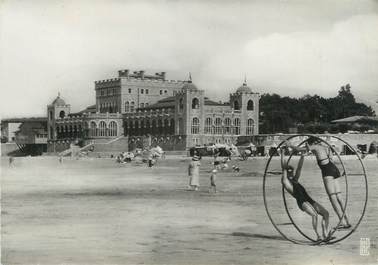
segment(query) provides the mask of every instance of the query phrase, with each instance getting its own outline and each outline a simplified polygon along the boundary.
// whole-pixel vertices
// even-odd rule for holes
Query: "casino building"
[[[85,144],[104,144],[112,142],[127,143],[130,150],[137,146],[158,144],[166,150],[185,150],[193,146],[214,143],[236,143],[238,136],[252,136],[258,134],[259,128],[259,94],[253,91],[245,82],[231,93],[228,102],[215,102],[206,97],[203,89],[198,88],[192,81],[190,76],[188,81],[167,80],[165,71],[150,76],[143,71],[137,71],[132,73],[128,70],[119,70],[117,78],[95,81],[96,104],[76,113],[71,113],[70,106],[59,95],[47,108],[48,151],[55,152],[66,149],[68,144],[79,141]],[[119,149],[124,150],[124,145]]]

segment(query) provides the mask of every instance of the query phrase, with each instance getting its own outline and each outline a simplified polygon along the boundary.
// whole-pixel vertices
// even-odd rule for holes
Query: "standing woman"
[[[190,163],[188,168],[189,182],[189,189],[192,190],[198,191],[199,189],[199,169],[201,164],[199,160],[201,159],[196,155],[194,155],[191,162]]]

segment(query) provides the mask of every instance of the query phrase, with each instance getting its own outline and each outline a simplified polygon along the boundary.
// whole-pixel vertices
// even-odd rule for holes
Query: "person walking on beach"
[[[187,187],[191,190],[198,191],[199,189],[199,169],[201,164],[199,160],[201,159],[196,155],[194,155],[191,162],[190,163],[188,168],[189,182],[189,187]]]

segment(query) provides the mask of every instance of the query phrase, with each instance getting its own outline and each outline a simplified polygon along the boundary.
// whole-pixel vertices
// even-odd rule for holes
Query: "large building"
[[[67,148],[68,144],[74,141],[78,141],[103,143],[116,140],[116,138],[127,137],[130,148],[140,145],[151,145],[158,144],[167,150],[184,150],[195,145],[203,145],[213,143],[236,143],[238,136],[252,136],[258,134],[259,114],[259,94],[253,91],[245,82],[231,93],[228,102],[215,102],[206,97],[203,89],[198,88],[192,81],[190,76],[188,81],[167,80],[165,72],[148,75],[143,71],[130,73],[130,70],[119,70],[117,78],[95,81],[96,99],[96,104],[76,113],[71,113],[70,106],[59,96],[47,107],[48,125],[48,137],[49,151],[59,151]]]

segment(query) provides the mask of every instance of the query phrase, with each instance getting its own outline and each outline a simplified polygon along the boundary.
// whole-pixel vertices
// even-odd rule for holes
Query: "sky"
[[[228,100],[229,95],[241,85],[245,77],[253,91],[261,93],[275,93],[285,96],[300,97],[307,94],[334,98],[342,85],[349,83],[357,100],[372,105],[377,111],[378,89],[378,1],[359,0],[326,0],[308,1],[304,0],[218,1],[101,1],[1,0],[0,5],[0,86],[1,90],[0,113],[2,117],[25,117],[46,115],[46,106],[59,94],[71,107],[73,111],[78,111],[95,103],[94,81],[116,77],[119,69],[145,70],[147,74],[166,70],[168,79],[187,80],[189,71],[196,86],[205,90],[207,96],[215,100]]]

